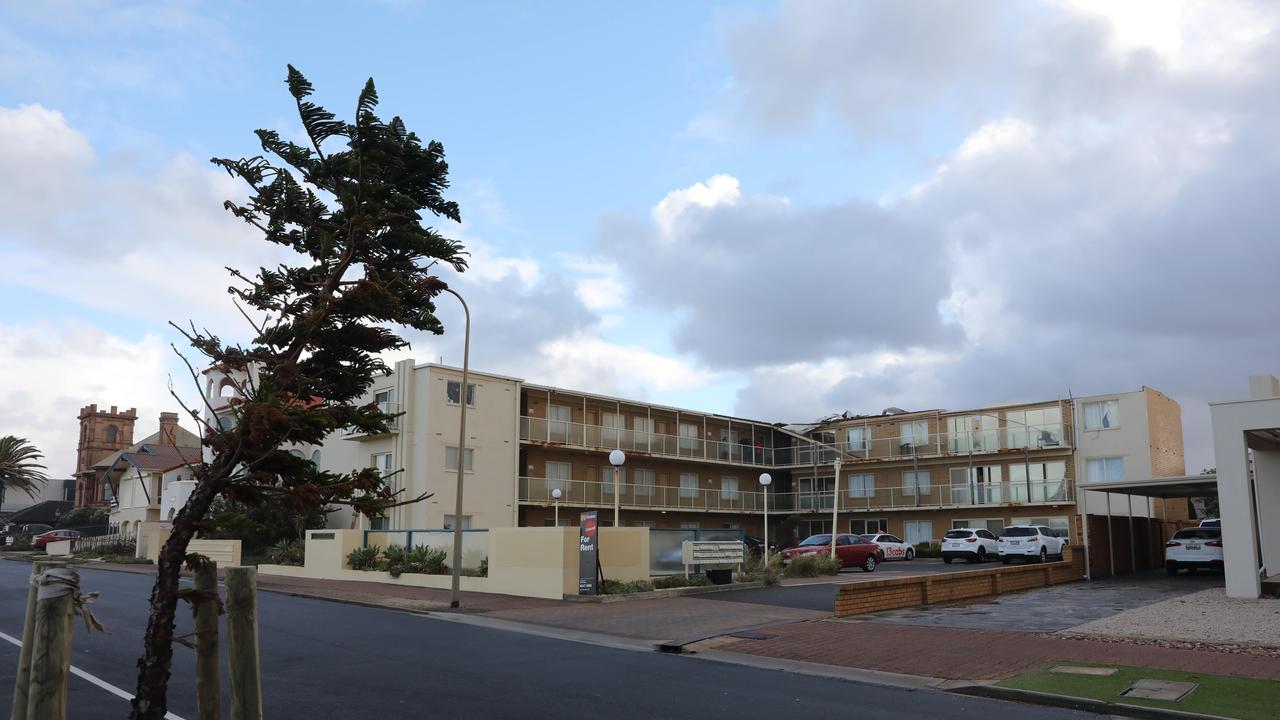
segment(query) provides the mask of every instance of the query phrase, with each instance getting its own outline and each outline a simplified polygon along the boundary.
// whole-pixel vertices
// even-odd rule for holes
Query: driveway
[[[874,622],[940,627],[1039,632],[1056,632],[1114,615],[1121,612],[1222,585],[1223,575],[1207,573],[1170,577],[1159,571],[1093,581],[1085,581],[1014,593],[972,603],[892,610],[861,617]]]

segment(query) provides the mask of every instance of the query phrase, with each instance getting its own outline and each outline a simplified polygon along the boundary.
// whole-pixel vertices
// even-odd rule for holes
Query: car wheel
[[[1167,563],[1166,568],[1167,574],[1172,576],[1178,574],[1178,568],[1176,563]]]
[[[944,557],[943,560],[945,564],[951,564],[953,559],[953,558],[948,557]]]
[[[914,559],[914,548],[908,548],[905,555],[905,560],[909,561]]]
[[[1042,546],[1040,550],[1038,558],[1038,562],[1043,563],[1047,561],[1047,549]]]
[[[862,570],[865,572],[873,572],[877,565],[877,558],[873,555],[868,555],[862,565]]]
[[[986,563],[987,559],[985,548],[980,547],[977,553],[976,558],[977,563]]]

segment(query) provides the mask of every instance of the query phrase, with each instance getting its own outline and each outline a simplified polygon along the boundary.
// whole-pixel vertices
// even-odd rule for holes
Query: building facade
[[[94,466],[104,458],[133,445],[133,432],[137,417],[136,408],[131,408],[122,412],[114,405],[108,410],[99,410],[95,403],[82,408],[79,413],[79,434],[75,475],[76,485],[75,501],[76,507],[105,506],[110,502],[109,489],[101,482],[100,473]]]
[[[787,543],[817,532],[890,532],[910,542],[935,541],[953,527],[985,527],[997,532],[1009,524],[1034,523],[1056,527],[1078,544],[1087,540],[1082,517],[1104,509],[1088,496],[1087,480],[1122,473],[1133,477],[1182,472],[1181,416],[1176,402],[1152,389],[1076,400],[1062,399],[963,410],[887,411],[873,416],[837,416],[807,425],[784,425],[527,383],[515,378],[473,372],[467,391],[464,527],[536,526],[575,523],[580,510],[597,510],[604,525],[612,525],[615,506],[622,525],[661,528],[738,529],[755,536],[763,534],[766,497],[759,478],[767,473],[770,535]],[[371,526],[390,529],[434,529],[452,526],[459,409],[464,395],[459,369],[404,360],[372,387],[366,401],[400,414],[390,432],[377,436],[337,434],[324,443],[321,468],[345,472],[364,467],[382,468],[407,499],[428,493],[427,500],[395,509]],[[1149,518],[1186,517],[1186,507],[1156,506],[1144,498],[1132,511]],[[335,513],[332,525],[370,527],[370,520]],[[615,470],[608,457],[615,448],[625,452],[626,462]]]

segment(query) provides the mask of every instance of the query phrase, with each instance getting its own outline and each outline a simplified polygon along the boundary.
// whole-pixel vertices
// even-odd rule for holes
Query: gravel
[[[1059,634],[1119,638],[1136,638],[1196,643],[1280,648],[1280,599],[1236,599],[1226,597],[1224,588],[1214,588],[1129,610],[1064,630]]]

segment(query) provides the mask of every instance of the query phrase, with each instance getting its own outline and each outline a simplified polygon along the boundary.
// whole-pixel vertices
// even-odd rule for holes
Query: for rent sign
[[[597,512],[591,511],[581,513],[580,518],[579,547],[580,570],[578,595],[597,595],[598,535]]]

